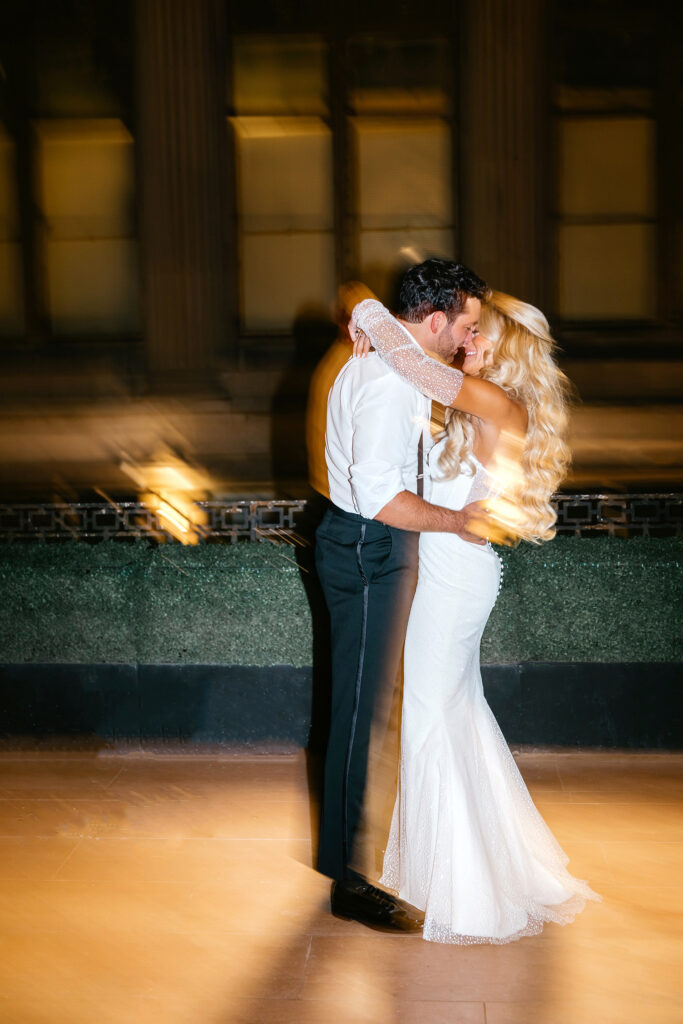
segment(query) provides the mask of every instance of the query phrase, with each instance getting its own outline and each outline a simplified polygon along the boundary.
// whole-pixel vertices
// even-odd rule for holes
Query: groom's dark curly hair
[[[463,264],[440,258],[430,258],[412,267],[405,273],[401,282],[398,300],[397,317],[411,323],[418,323],[437,311],[444,312],[451,323],[462,312],[469,297],[485,300],[490,290],[484,281]]]

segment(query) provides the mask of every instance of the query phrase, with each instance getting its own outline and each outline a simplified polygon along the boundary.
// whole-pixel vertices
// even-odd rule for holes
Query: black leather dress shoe
[[[414,932],[421,930],[424,915],[415,908],[368,883],[346,879],[333,882],[331,892],[331,910],[334,915],[341,918],[356,920],[372,928],[387,931]]]

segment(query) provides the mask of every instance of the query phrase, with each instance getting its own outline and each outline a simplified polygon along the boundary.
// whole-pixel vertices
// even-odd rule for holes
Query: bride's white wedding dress
[[[380,882],[425,913],[423,935],[426,940],[451,943],[504,943],[539,932],[546,921],[568,923],[589,899],[600,899],[587,884],[572,877],[565,868],[569,861],[535,807],[509,749],[484,696],[480,668],[480,640],[500,587],[501,561],[491,546],[466,543],[454,534],[425,533],[420,537],[418,582],[406,635],[399,788]],[[375,302],[361,325],[371,337],[380,355],[431,397],[448,398],[447,387],[460,386],[455,376],[448,385],[447,368],[437,363],[432,388],[424,382],[430,371],[423,353],[390,315]],[[493,487],[480,463],[450,481],[440,476],[438,466],[443,440],[430,451],[431,503],[455,509],[486,496]],[[413,363],[409,345],[419,349]]]
[[[399,790],[380,881],[425,913],[423,936],[430,941],[457,943],[501,943],[539,932],[547,920],[565,924],[596,894],[566,871],[567,858],[536,809],[503,736],[484,697],[479,661],[481,635],[497,596],[501,575],[500,559],[491,547],[470,544],[451,534],[425,533],[420,538],[419,578],[406,635]],[[470,500],[473,476],[462,474],[452,480],[433,478],[431,502],[459,510]],[[436,465],[443,442],[430,452],[430,466]],[[478,468],[474,485],[481,497],[482,467]]]

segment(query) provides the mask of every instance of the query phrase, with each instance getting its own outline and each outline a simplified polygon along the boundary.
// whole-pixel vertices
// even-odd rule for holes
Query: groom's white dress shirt
[[[431,402],[400,377],[385,366],[376,353],[372,352],[365,358],[351,358],[340,371],[329,393],[325,449],[331,502],[339,508],[372,519],[391,499],[404,489],[416,493],[419,438],[423,434],[424,460],[433,443],[429,428]],[[429,500],[429,478],[425,473],[423,497]]]

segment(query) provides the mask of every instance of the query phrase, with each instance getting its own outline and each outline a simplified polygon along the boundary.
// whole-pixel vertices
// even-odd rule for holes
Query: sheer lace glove
[[[464,374],[459,370],[441,363],[426,354],[406,329],[377,299],[366,299],[354,307],[350,328],[351,335],[355,338],[355,329],[360,329],[368,336],[383,362],[425,396],[446,406],[451,406],[459,394]]]

